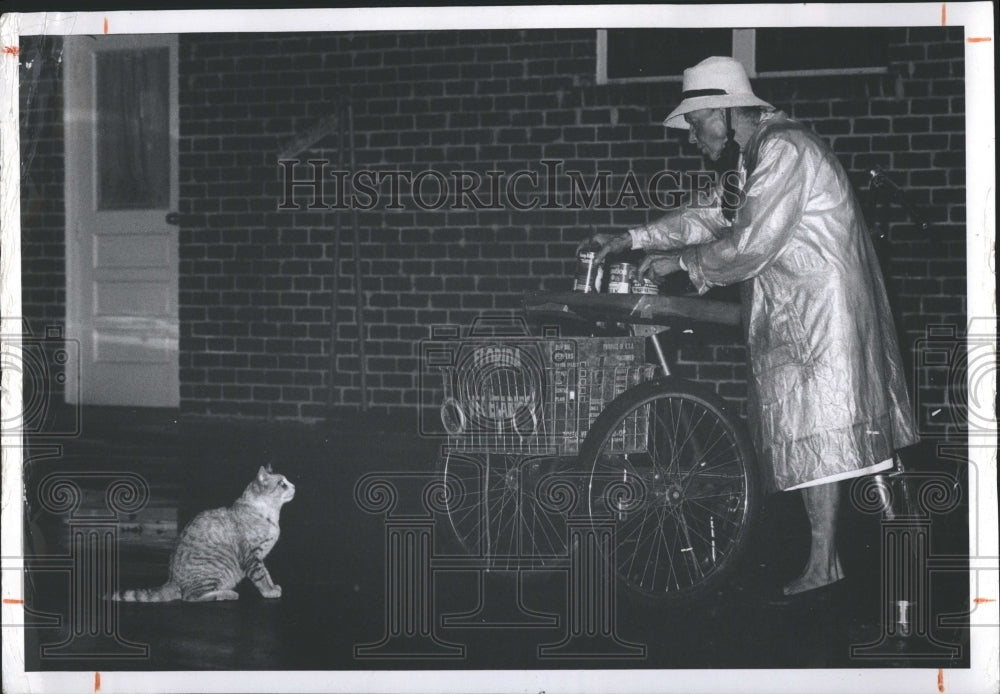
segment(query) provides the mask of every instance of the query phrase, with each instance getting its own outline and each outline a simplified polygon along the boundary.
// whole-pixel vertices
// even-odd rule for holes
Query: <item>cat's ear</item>
[[[258,472],[258,476],[257,477],[258,481],[263,482],[265,481],[268,475],[268,471],[262,466],[261,466]]]
[[[266,471],[270,474],[274,474],[273,473],[272,465],[269,463],[267,463],[265,467]]]

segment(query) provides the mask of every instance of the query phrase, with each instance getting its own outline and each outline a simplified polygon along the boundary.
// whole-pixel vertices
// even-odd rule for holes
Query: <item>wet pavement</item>
[[[93,473],[142,476],[150,497],[116,545],[121,587],[155,586],[163,582],[175,531],[201,510],[231,504],[261,465],[270,464],[297,485],[296,498],[281,510],[281,539],[265,562],[284,596],[266,601],[246,582],[239,601],[204,604],[117,604],[97,619],[106,634],[89,635],[74,616],[109,604],[72,590],[66,561],[51,561],[48,570],[32,570],[26,582],[26,605],[36,625],[26,631],[27,670],[257,670],[744,668],[968,667],[968,628],[938,625],[940,615],[961,612],[968,603],[968,576],[959,570],[933,577],[925,610],[915,614],[917,633],[904,639],[895,625],[887,626],[882,554],[885,530],[880,518],[845,502],[839,542],[848,579],[828,599],[778,609],[761,598],[799,571],[808,551],[808,525],[798,496],[785,493],[765,498],[756,538],[744,566],[726,585],[699,601],[672,606],[637,594],[621,584],[587,586],[569,560],[494,567],[465,555],[429,490],[440,475],[440,440],[420,438],[409,424],[361,417],[322,425],[176,419],[168,414],[139,417],[96,413],[58,455],[33,460],[29,477],[28,545],[36,556],[67,557],[70,528],[65,519],[39,506],[37,486],[51,471],[77,477],[86,489],[104,484]],[[934,553],[959,552],[966,539],[965,507],[932,517],[928,532]],[[580,590],[600,593],[600,610],[581,609]],[[916,465],[942,467],[947,464],[917,449]],[[61,616],[59,626],[45,626],[46,616]],[[86,499],[103,499],[92,489]]]

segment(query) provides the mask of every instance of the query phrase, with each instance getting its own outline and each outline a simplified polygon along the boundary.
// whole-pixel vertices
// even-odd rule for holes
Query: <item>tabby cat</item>
[[[261,467],[256,477],[231,507],[211,510],[200,513],[184,528],[176,548],[170,558],[168,582],[158,588],[117,591],[111,596],[113,600],[145,602],[235,600],[240,596],[234,589],[244,578],[249,578],[264,598],[278,598],[282,595],[281,587],[273,582],[263,562],[279,538],[279,514],[281,506],[293,498],[296,488],[282,475],[273,473],[269,467]]]

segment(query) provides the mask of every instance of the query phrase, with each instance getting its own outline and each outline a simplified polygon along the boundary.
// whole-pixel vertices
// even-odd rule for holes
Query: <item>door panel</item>
[[[166,235],[143,235],[133,236],[119,235],[112,237],[105,235],[95,235],[93,253],[95,267],[123,269],[130,268],[151,268],[168,266],[171,260],[170,238]]]
[[[175,407],[179,404],[178,326],[178,237],[176,227],[166,222],[167,214],[177,209],[178,156],[177,57],[176,35],[138,35],[128,36],[67,37],[65,60],[66,84],[67,322],[69,336],[80,341],[80,375],[70,374],[67,399],[85,404]]]

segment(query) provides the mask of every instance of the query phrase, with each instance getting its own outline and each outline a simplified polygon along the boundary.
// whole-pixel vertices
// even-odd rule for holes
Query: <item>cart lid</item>
[[[538,315],[558,316],[562,315],[586,320],[607,321],[672,327],[690,323],[705,323],[726,326],[739,326],[741,322],[741,306],[737,303],[704,298],[697,296],[678,296],[631,294],[609,294],[574,292],[528,292],[521,300],[526,313]]]

